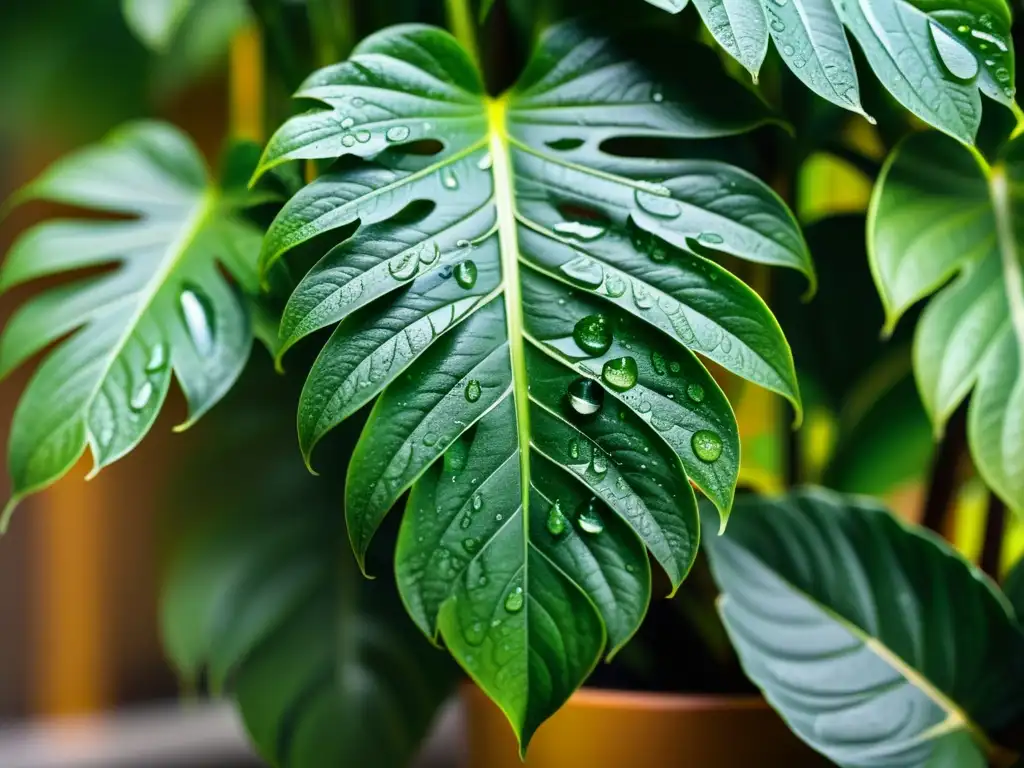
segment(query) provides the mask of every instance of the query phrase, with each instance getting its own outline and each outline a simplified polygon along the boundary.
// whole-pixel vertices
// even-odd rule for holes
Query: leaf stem
[[[995,493],[990,491],[987,508],[986,524],[982,548],[979,559],[979,567],[995,581],[999,581],[1006,527],[1006,506],[1002,499]]]
[[[954,413],[947,424],[945,433],[938,446],[932,467],[920,523],[924,527],[943,536],[949,512],[958,486],[958,470],[966,445],[966,405],[962,404]]]
[[[475,63],[480,66],[479,48],[477,44],[475,26],[473,17],[468,0],[446,0],[446,8],[448,25],[456,38],[469,54]]]

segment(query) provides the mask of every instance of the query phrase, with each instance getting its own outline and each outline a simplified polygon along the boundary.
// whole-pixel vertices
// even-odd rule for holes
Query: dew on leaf
[[[356,133],[356,139],[361,143],[366,143],[370,141],[371,135],[369,131],[362,130]]]
[[[470,289],[475,285],[478,272],[476,264],[471,260],[467,260],[455,266],[453,273],[459,286],[465,289]]]
[[[198,353],[203,356],[208,356],[214,351],[214,314],[212,306],[206,296],[194,288],[186,287],[180,295],[179,301],[187,331]]]
[[[576,221],[564,221],[555,224],[554,229],[556,233],[583,241],[593,241],[605,234],[607,228],[603,226]]]
[[[720,456],[722,452],[722,442],[718,435],[708,430],[700,430],[695,432],[691,440],[692,449],[697,457],[702,461],[709,463],[716,461]]]
[[[705,395],[703,387],[697,383],[692,383],[687,386],[687,395],[694,403],[699,403],[703,402]]]
[[[568,453],[570,457],[574,460],[579,459],[580,455],[580,448],[579,441],[575,438],[570,438],[568,445]]]
[[[595,497],[581,505],[578,515],[577,522],[581,530],[589,534],[600,534],[604,529],[604,523],[597,509],[598,503]]]
[[[514,591],[510,592],[506,597],[504,604],[505,610],[511,613],[517,613],[522,610],[524,603],[523,591],[521,587],[517,587]]]
[[[442,173],[442,183],[445,188],[451,190],[456,190],[459,186],[459,182],[457,177],[451,169],[445,169]]]
[[[612,334],[611,323],[607,317],[601,314],[597,314],[584,317],[576,323],[573,333],[574,340],[579,348],[590,356],[595,357],[602,355],[610,348],[613,339]]]
[[[471,379],[466,384],[464,392],[465,399],[469,402],[474,403],[478,401],[481,395],[481,386],[479,380]]]
[[[491,153],[487,151],[480,159],[477,163],[477,167],[481,170],[486,171],[491,169],[493,165],[493,159]]]
[[[664,100],[664,95],[662,91],[658,90],[654,90],[651,96],[653,102],[660,103]]]
[[[395,142],[400,142],[406,140],[410,134],[409,128],[405,126],[395,126],[388,129],[385,134],[388,141]]]
[[[162,342],[155,345],[151,350],[150,355],[145,367],[146,373],[153,373],[161,371],[167,365],[167,346]]]
[[[954,77],[961,80],[968,80],[976,76],[978,71],[978,63],[973,53],[939,24],[931,22],[929,26],[931,37],[939,57],[947,71]]]
[[[569,384],[568,391],[569,404],[575,412],[584,415],[592,415],[602,408],[604,396],[604,391],[597,382],[585,377],[579,377]]]
[[[595,288],[601,285],[604,279],[604,271],[601,265],[591,258],[583,256],[572,260],[564,264],[560,268],[563,273],[571,279],[580,284],[588,287]]]
[[[391,258],[388,263],[388,267],[390,275],[398,280],[406,280],[415,275],[418,269],[418,255],[414,252],[408,251]]]
[[[646,287],[638,281],[633,280],[632,285],[633,298],[635,306],[641,310],[647,310],[654,306],[654,299]]]
[[[617,274],[612,273],[608,273],[605,278],[604,285],[604,291],[609,297],[616,298],[620,297],[625,293],[627,286],[625,280]]]
[[[724,238],[719,234],[711,232],[703,232],[698,235],[697,240],[702,243],[710,245],[716,245],[724,243]]]
[[[129,404],[132,410],[137,411],[143,410],[150,400],[154,390],[153,385],[148,381],[144,381],[139,388],[135,391],[130,400]]]
[[[429,265],[435,262],[440,256],[440,248],[436,241],[434,242],[432,247],[425,246],[419,250],[419,259],[424,265]]]
[[[471,554],[475,552],[479,546],[478,540],[474,538],[467,538],[462,541],[463,548],[467,553]]]
[[[482,508],[483,504],[483,500],[480,494],[474,494],[471,503],[473,511],[478,511]]]
[[[973,29],[970,34],[973,37],[991,44],[995,46],[999,51],[1004,53],[1008,51],[1008,46],[998,37],[990,33],[981,30]],[[985,43],[981,43],[978,47],[985,51]]]
[[[424,436],[422,441],[425,446],[430,447],[434,445],[438,442],[439,437],[437,433],[431,432],[427,432]]]
[[[591,468],[594,473],[602,477],[607,472],[608,466],[606,455],[595,450],[592,457]]]
[[[666,362],[662,354],[654,350],[651,355],[651,361],[654,371],[659,375],[664,375],[667,369]]]
[[[553,536],[558,537],[564,534],[567,529],[568,525],[566,518],[562,510],[560,501],[556,500],[550,507],[547,520],[546,527],[549,533]]]
[[[602,369],[602,378],[608,386],[617,391],[623,392],[629,390],[637,383],[638,375],[638,369],[635,359],[631,357],[621,357],[606,361]]]
[[[679,203],[670,197],[652,193],[645,190],[637,189],[634,196],[637,204],[641,209],[655,217],[670,219],[680,216],[682,209]]]

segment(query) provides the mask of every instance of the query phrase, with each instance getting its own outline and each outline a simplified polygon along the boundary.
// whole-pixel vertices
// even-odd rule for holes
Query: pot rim
[[[626,708],[656,711],[759,710],[770,709],[769,703],[761,696],[756,694],[723,695],[715,694],[689,694],[592,688],[579,688],[566,703],[596,709],[619,709]],[[464,681],[461,686],[464,693],[480,698],[487,698],[482,690],[471,681]]]

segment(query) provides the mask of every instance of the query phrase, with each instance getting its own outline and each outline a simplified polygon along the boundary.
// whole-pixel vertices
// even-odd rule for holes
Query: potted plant
[[[415,752],[437,708],[464,675],[474,764],[719,765],[977,766],[1015,762],[1024,715],[1024,633],[1018,620],[1024,577],[1011,574],[1000,591],[1007,512],[1024,509],[1024,423],[1020,361],[1024,332],[1024,284],[1017,235],[1020,159],[1009,9],[1001,2],[918,7],[909,3],[695,2],[696,14],[669,0],[595,9],[450,0],[368,11],[346,2],[308,0],[309,27],[320,66],[297,85],[302,111],[283,118],[264,147],[234,142],[215,177],[183,134],[165,123],[136,123],[61,161],[18,194],[115,214],[115,220],[49,222],[27,233],[5,258],[2,287],[84,268],[102,269],[29,300],[3,330],[0,359],[4,373],[55,342],[26,389],[13,420],[8,458],[15,502],[62,476],[88,447],[99,470],[129,452],[151,428],[175,377],[189,404],[188,428],[231,393],[204,423],[167,576],[163,623],[168,652],[185,680],[236,700],[258,751],[275,766],[404,765]],[[939,536],[967,480],[989,488],[983,570]],[[841,159],[872,196],[865,213],[799,224],[829,205],[822,156]],[[254,3],[280,84],[305,60],[283,5]],[[150,41],[170,40],[191,4],[125,3]],[[923,487],[924,528],[905,522],[857,491],[881,495],[909,482]],[[880,295],[886,331],[929,294],[910,342],[879,343],[871,317]],[[255,338],[288,376],[274,378],[258,360],[245,367]],[[297,402],[298,453],[286,435]],[[589,677],[604,690],[576,693]]]

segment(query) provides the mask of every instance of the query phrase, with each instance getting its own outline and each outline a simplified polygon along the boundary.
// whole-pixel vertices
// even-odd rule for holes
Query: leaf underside
[[[1024,142],[1013,141],[989,172],[984,171],[967,151],[936,133],[910,137],[894,151],[877,183],[869,219],[869,257],[890,330],[909,306],[939,289],[921,315],[914,340],[914,367],[920,393],[938,435],[948,419],[969,393],[968,436],[972,457],[985,482],[1014,510],[1024,511],[1024,293],[1019,243],[1024,225]]]
[[[335,325],[307,380],[298,411],[299,440],[307,462],[318,439],[358,409],[377,398],[350,465],[345,501],[349,534],[360,561],[385,514],[411,486],[396,557],[400,590],[411,615],[429,637],[440,635],[457,660],[506,712],[525,746],[535,728],[569,696],[604,654],[622,646],[643,619],[652,586],[646,548],[678,587],[692,563],[700,533],[692,482],[713,500],[725,519],[732,502],[740,454],[735,419],[724,395],[694,352],[800,404],[791,356],[777,323],[758,296],[713,260],[718,252],[813,274],[805,244],[790,213],[768,188],[748,173],[722,162],[609,151],[615,140],[702,139],[736,134],[767,119],[759,103],[720,72],[708,51],[673,51],[673,65],[699,68],[713,87],[695,93],[670,88],[608,40],[565,25],[549,34],[513,91],[497,101],[486,98],[476,68],[450,34],[430,27],[402,25],[361,42],[350,60],[313,74],[297,94],[326,106],[288,120],[269,142],[261,169],[290,160],[350,155],[292,198],[270,228],[261,254],[265,269],[291,250],[358,225],[354,235],[331,248],[303,279],[288,303],[281,327],[282,350],[319,329]]]
[[[1024,707],[1024,633],[1014,623],[1006,603],[988,579],[937,538],[905,527],[887,512],[867,502],[811,488],[778,500],[745,497],[737,502],[735,516],[725,536],[705,539],[714,573],[722,592],[721,615],[747,672],[799,736],[839,765],[950,768],[987,765],[986,753],[997,754],[985,735],[1014,721]]]
[[[0,273],[0,291],[34,280],[87,269],[88,275],[42,292],[25,302],[9,320],[0,339],[0,377],[57,341],[61,341],[36,370],[15,410],[7,453],[13,493],[6,515],[21,497],[50,485],[70,469],[88,445],[94,457],[94,473],[129,452],[148,432],[160,411],[174,374],[187,399],[190,425],[216,403],[233,384],[248,357],[252,337],[248,310],[240,291],[256,292],[260,231],[238,216],[239,198],[229,199],[210,179],[198,150],[176,128],[160,123],[140,121],[117,130],[101,143],[65,157],[17,195],[14,201],[47,200],[130,218],[115,220],[68,219],[46,222],[26,232],[12,247]]]
[[[901,104],[929,124],[967,144],[973,143],[982,117],[981,93],[1010,108],[1014,103],[1015,71],[1010,9],[1005,0],[980,0],[968,3],[957,0],[693,0],[714,40],[756,78],[767,52],[769,36],[789,70],[816,94],[845,109],[864,114],[855,63],[844,26],[858,43],[876,77]],[[648,0],[675,13],[686,4]]]

